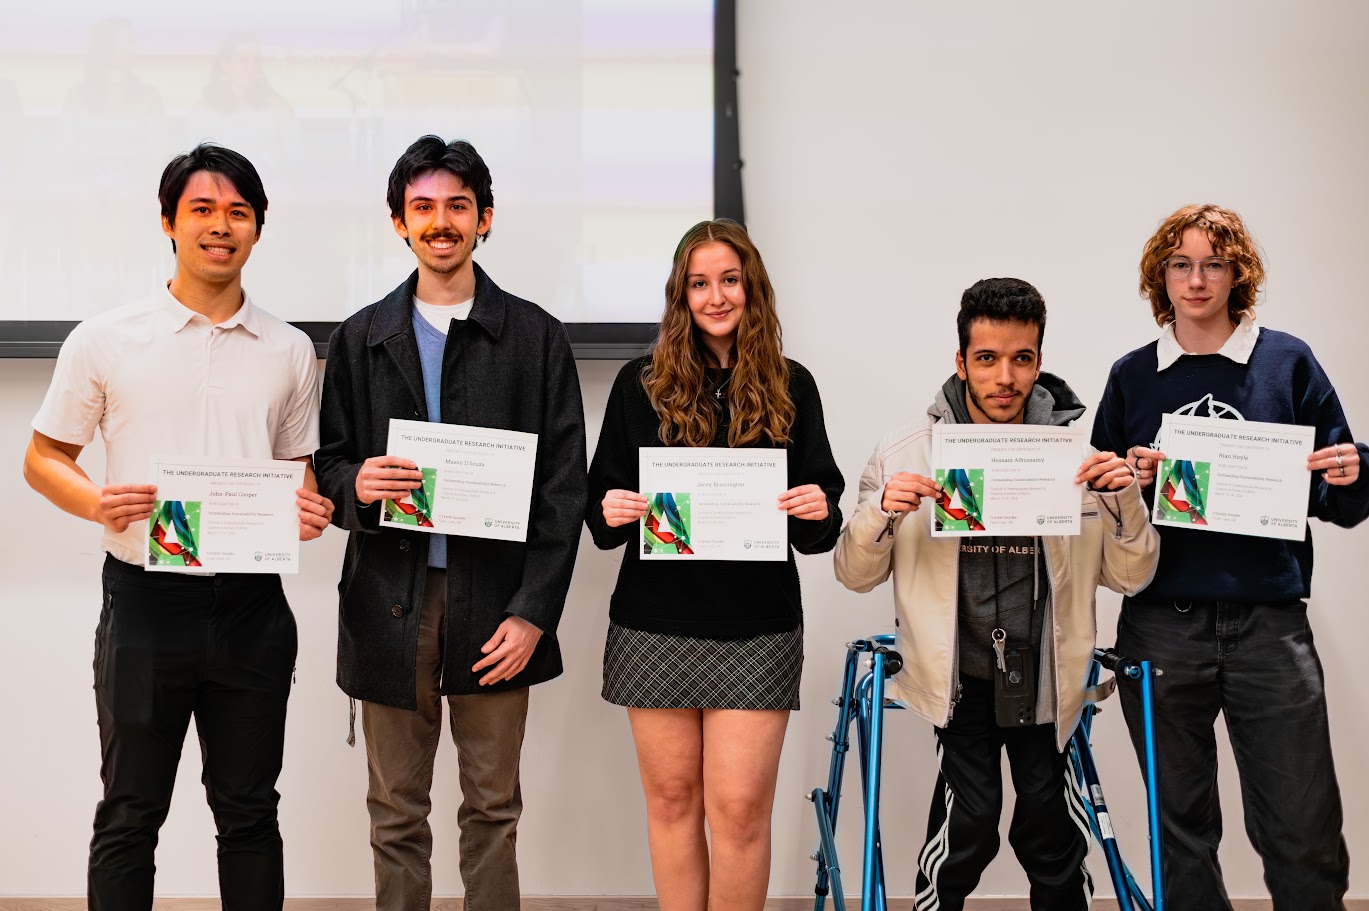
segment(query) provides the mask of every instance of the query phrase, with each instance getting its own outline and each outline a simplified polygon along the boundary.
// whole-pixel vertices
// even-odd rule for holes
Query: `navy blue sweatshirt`
[[[1184,355],[1166,369],[1157,373],[1157,341],[1122,356],[1113,366],[1096,417],[1091,441],[1096,448],[1121,453],[1135,445],[1155,448],[1163,413],[1315,426],[1315,448],[1354,441],[1334,387],[1305,342],[1285,333],[1262,328],[1247,364],[1242,365],[1220,354]],[[1161,548],[1157,572],[1142,597],[1164,600],[1218,600],[1271,602],[1309,597],[1313,560],[1311,527],[1302,541],[1286,541],[1160,525]],[[1309,515],[1348,528],[1369,517],[1369,475],[1366,463],[1355,483],[1345,486],[1328,486],[1318,472],[1309,472]],[[1369,447],[1357,443],[1362,461],[1369,460]],[[1153,509],[1154,483],[1144,493]]]

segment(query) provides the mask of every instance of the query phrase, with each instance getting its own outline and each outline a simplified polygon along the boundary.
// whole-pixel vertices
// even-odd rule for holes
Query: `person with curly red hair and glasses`
[[[1265,879],[1277,910],[1341,909],[1348,884],[1348,853],[1342,833],[1342,807],[1332,761],[1323,675],[1307,619],[1313,553],[1311,533],[1296,541],[1164,527],[1158,569],[1148,589],[1125,600],[1118,626],[1118,649],[1134,659],[1151,659],[1163,672],[1156,685],[1166,892],[1175,911],[1231,909],[1217,859],[1222,826],[1217,790],[1215,716],[1224,714],[1240,777],[1247,832],[1264,865]],[[1158,438],[1164,413],[1315,426],[1315,450],[1308,455],[1308,515],[1348,528],[1369,517],[1369,488],[1360,467],[1369,450],[1352,435],[1334,387],[1307,345],[1289,334],[1257,326],[1252,312],[1265,275],[1260,253],[1239,215],[1215,205],[1190,205],[1169,216],[1144,245],[1139,286],[1162,330],[1160,337],[1114,363],[1092,432],[1094,446],[1126,453],[1144,486],[1153,486],[1163,454]],[[1138,757],[1142,750],[1142,717],[1134,687],[1119,690]]]

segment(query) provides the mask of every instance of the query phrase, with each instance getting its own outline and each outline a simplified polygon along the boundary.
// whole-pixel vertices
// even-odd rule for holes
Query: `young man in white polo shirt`
[[[88,895],[90,911],[146,911],[152,907],[155,845],[166,814],[191,715],[201,744],[207,797],[216,821],[222,902],[225,911],[268,911],[283,906],[283,871],[275,786],[282,762],[285,714],[297,646],[295,623],[276,574],[181,575],[143,571],[144,530],[157,490],[147,482],[153,453],[222,458],[291,459],[306,462],[305,486],[296,492],[301,541],[319,537],[332,516],[333,504],[318,494],[309,459],[317,444],[317,361],[305,334],[255,307],[242,290],[240,273],[260,235],[268,202],[260,178],[249,160],[226,148],[204,144],[168,163],[159,186],[163,226],[176,254],[175,276],[147,300],[96,316],[77,327],[63,345],[47,396],[35,420],[23,471],[30,485],[63,510],[104,526],[103,604],[96,637],[95,686],[102,755],[103,798],[97,808],[89,860]],[[76,462],[99,428],[108,455],[105,484],[95,483]]]

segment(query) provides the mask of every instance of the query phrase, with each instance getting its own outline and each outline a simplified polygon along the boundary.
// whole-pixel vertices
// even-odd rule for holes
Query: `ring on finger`
[[[1339,468],[1343,468],[1343,461],[1341,453],[1338,444],[1335,449],[1335,456],[1336,466]]]
[[[1346,472],[1344,466],[1338,466],[1340,472],[1339,477],[1346,477]]]

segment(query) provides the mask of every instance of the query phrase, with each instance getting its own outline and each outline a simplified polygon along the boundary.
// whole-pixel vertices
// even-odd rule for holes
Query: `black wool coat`
[[[567,334],[561,323],[537,306],[501,290],[477,264],[475,302],[467,320],[452,322],[442,360],[441,421],[539,434],[527,541],[518,543],[449,535],[441,692],[447,695],[515,689],[558,677],[563,668],[556,632],[571,578],[586,501],[586,436],[578,377]],[[380,504],[360,505],[355,496],[355,479],[365,459],[386,453],[390,419],[427,420],[420,358],[412,321],[417,272],[388,296],[345,320],[331,337],[322,395],[320,444],[314,463],[320,492],[335,504],[334,523],[350,532],[341,578],[337,678],[340,688],[354,698],[404,709],[416,709],[416,656],[430,535],[379,527]],[[519,615],[544,633],[525,669],[513,679],[482,688],[471,668],[482,656],[479,649],[508,615]]]

